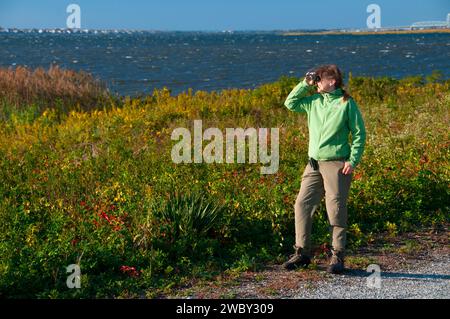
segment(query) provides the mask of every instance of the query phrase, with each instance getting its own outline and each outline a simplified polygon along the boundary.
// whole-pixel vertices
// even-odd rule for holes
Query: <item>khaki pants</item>
[[[344,166],[345,160],[335,160],[331,161],[319,161],[319,169],[314,171],[308,163],[302,176],[301,187],[295,203],[295,220],[296,246],[301,248],[306,255],[310,255],[311,251],[311,240],[312,218],[322,199],[325,195],[328,218],[332,229],[332,245],[334,250],[344,253],[346,241],[347,215],[347,199],[351,182],[352,174],[343,175],[342,170]]]

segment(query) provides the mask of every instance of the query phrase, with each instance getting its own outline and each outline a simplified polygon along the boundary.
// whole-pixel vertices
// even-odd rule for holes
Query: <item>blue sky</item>
[[[65,28],[68,15],[65,8],[73,2],[81,7],[81,27],[91,29],[187,30],[251,30],[365,28],[368,15],[365,8],[373,2],[381,7],[381,27],[388,27],[409,25],[414,22],[425,20],[445,20],[447,13],[450,13],[450,1],[446,0],[324,0],[315,1],[307,0],[162,0],[72,0],[68,1],[64,0],[0,0],[0,27],[37,28]]]

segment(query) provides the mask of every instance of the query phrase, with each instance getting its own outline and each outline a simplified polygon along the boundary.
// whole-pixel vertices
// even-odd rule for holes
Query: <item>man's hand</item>
[[[349,163],[351,162],[345,162],[344,167],[342,171],[342,172],[344,175],[351,174],[353,171],[354,170],[351,164]]]

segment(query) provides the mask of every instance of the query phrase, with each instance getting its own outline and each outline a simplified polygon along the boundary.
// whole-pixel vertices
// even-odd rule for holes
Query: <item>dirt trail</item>
[[[327,264],[326,259],[315,259],[313,266],[305,270],[287,271],[282,268],[279,263],[266,266],[263,271],[241,273],[238,277],[221,276],[212,281],[196,283],[190,286],[178,290],[173,297],[180,298],[234,298],[239,299],[249,298],[294,299],[315,298],[375,299],[441,298],[450,299],[450,255],[449,232],[445,230],[438,233],[426,232],[411,234],[405,234],[400,237],[380,240],[380,244],[367,247],[346,257],[346,271],[341,275],[332,275],[325,272]],[[374,265],[375,270],[379,266],[380,273],[367,272],[368,265]]]

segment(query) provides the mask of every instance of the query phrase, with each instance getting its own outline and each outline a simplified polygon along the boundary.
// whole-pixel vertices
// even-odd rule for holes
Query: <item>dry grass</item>
[[[98,80],[93,78],[93,76],[83,71],[78,72],[71,70],[66,70],[56,66],[52,66],[47,70],[39,68],[33,70],[26,67],[20,66],[16,68],[0,68],[0,102],[16,109],[20,110],[34,103],[40,110],[49,107],[63,107],[65,110],[78,107],[84,110],[89,110],[95,108],[97,102],[108,97],[108,93],[104,85]]]

